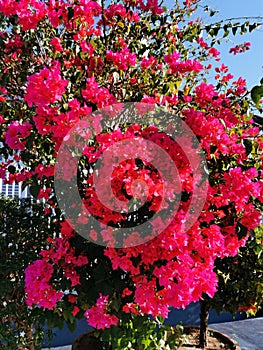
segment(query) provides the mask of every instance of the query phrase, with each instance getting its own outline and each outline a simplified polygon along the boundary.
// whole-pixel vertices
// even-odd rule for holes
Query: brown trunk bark
[[[201,300],[200,303],[200,338],[199,336],[200,347],[204,349],[207,347],[207,335],[208,323],[209,309],[207,304],[205,300]]]
[[[94,331],[89,331],[77,337],[74,341],[72,345],[72,350],[94,350],[94,349],[98,350],[102,350],[102,345],[99,339],[94,337],[93,332]]]

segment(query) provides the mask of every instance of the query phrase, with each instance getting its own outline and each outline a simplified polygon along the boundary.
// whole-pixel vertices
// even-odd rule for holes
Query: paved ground
[[[235,339],[239,344],[242,350],[263,350],[263,318],[255,318],[253,319],[249,319],[231,322],[215,324],[211,324],[210,327],[228,335],[233,339]]]
[[[233,322],[215,323],[209,325],[210,328],[217,330],[226,334],[238,342],[242,350],[263,350],[263,317],[261,318],[250,319],[235,321]],[[71,350],[71,345],[67,346],[59,347],[49,348],[55,350]]]

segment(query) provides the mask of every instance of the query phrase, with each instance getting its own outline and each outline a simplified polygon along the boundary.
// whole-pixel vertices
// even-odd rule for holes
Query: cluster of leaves
[[[237,22],[233,23],[234,17],[233,19],[225,20],[220,21],[216,23],[209,24],[205,26],[205,30],[209,35],[212,39],[211,43],[212,45],[221,43],[221,41],[218,35],[221,34],[223,38],[227,37],[231,34],[235,36],[236,35],[242,35],[246,33],[250,33],[261,26],[263,24],[259,22],[256,22],[253,23],[249,20],[247,20],[243,23]]]
[[[109,330],[105,330],[101,338],[102,342],[104,341],[110,349],[127,349],[134,348],[145,349],[171,350],[175,348],[179,348],[184,342],[186,340],[186,336],[184,333],[183,327],[179,325],[175,327],[172,327],[163,323],[165,321],[160,316],[155,320],[151,320],[146,316],[139,317],[134,317],[134,315],[127,315],[121,322],[120,327],[115,327],[113,331]]]
[[[251,93],[251,97],[253,101],[254,102],[257,109],[262,113],[262,108],[260,107],[260,103],[261,99],[263,96],[263,79],[260,80],[260,85],[257,85],[252,88]]]
[[[44,211],[44,206],[40,203],[35,203],[31,200],[10,199],[1,197],[0,202],[0,303],[0,349],[40,349],[45,337],[46,332],[43,327],[46,317],[45,312],[37,307],[28,308],[24,291],[24,271],[27,266],[38,257],[39,252],[45,247],[46,240],[52,231],[52,224],[49,217],[45,216]]]
[[[214,308],[219,314],[222,310],[226,310],[234,315],[238,311],[244,311],[253,316],[262,307],[263,301],[263,248],[262,243],[263,235],[262,226],[251,233],[245,247],[241,247],[238,254],[234,257],[229,257],[222,259],[216,261],[216,268],[219,281],[219,287],[214,298],[209,301],[210,306]]]

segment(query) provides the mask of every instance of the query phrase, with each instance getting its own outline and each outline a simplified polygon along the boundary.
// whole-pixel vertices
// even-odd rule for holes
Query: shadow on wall
[[[183,325],[199,325],[199,314],[200,312],[199,307],[199,303],[191,303],[185,310],[181,309],[171,309],[168,319],[164,322],[173,325],[178,325],[181,321]],[[72,334],[69,330],[65,324],[63,330],[54,329],[54,333],[56,333],[56,335],[51,342],[51,346],[57,346],[70,345],[78,335],[82,334],[91,329],[88,325],[86,320],[82,319],[84,320],[77,321],[77,325],[76,329]],[[209,315],[209,324],[216,323],[228,322],[233,321],[233,317],[228,313],[221,313],[219,316],[213,309]],[[234,319],[237,320],[245,319],[246,315],[243,313],[237,313]]]

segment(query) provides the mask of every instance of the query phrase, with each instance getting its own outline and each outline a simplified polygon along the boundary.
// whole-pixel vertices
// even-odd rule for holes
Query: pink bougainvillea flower
[[[80,310],[79,307],[75,306],[74,307],[72,313],[72,314],[74,317],[78,314]]]
[[[93,306],[84,313],[84,315],[87,319],[89,325],[97,329],[102,329],[109,328],[113,325],[117,325],[119,321],[119,319],[114,315],[109,314],[107,310],[108,304],[108,296],[103,296],[100,292],[100,296],[97,300],[96,305]]]
[[[44,260],[37,260],[27,267],[25,271],[25,290],[27,294],[27,304],[30,306],[36,303],[44,308],[49,309],[53,309],[58,301],[62,298],[63,294],[62,292],[58,292],[54,289],[50,283],[50,280],[53,274],[53,266],[49,263]]]
[[[0,124],[3,124],[7,122],[7,120],[3,117],[5,116],[0,115]]]
[[[117,66],[119,70],[123,71],[127,70],[130,66],[134,66],[136,63],[136,54],[130,52],[130,50],[126,47],[124,47],[121,51],[117,52],[113,52],[110,50],[109,49],[106,53],[106,59],[113,62],[115,66]]]
[[[5,135],[5,141],[8,146],[12,149],[17,150],[25,150],[26,140],[27,138],[30,134],[32,127],[32,125],[28,122],[27,121],[22,124],[17,121],[13,121],[8,127],[6,132]]]
[[[50,44],[54,47],[55,51],[60,52],[64,49],[63,48],[61,44],[61,39],[56,37],[54,37],[50,42]]]
[[[212,101],[213,97],[216,96],[216,91],[215,93],[214,85],[210,84],[202,83],[201,84],[197,86],[195,90],[196,94],[195,101],[202,107],[204,107],[207,103]]]
[[[69,81],[62,79],[60,71],[60,64],[58,61],[54,61],[51,67],[49,68],[46,67],[38,73],[31,75],[28,79],[28,83],[26,91],[25,100],[28,104],[28,106],[32,106],[33,104],[36,106],[45,106],[56,101],[60,101],[67,85]]]
[[[82,94],[86,101],[89,101],[95,104],[100,108],[116,103],[116,98],[111,94],[110,93],[107,88],[100,88],[97,83],[95,79],[96,78],[88,78],[86,82],[86,88],[82,90]]]
[[[243,44],[237,45],[231,48],[230,47],[229,53],[233,53],[234,55],[245,52],[246,51],[250,49],[251,43],[249,42],[244,42]]]

